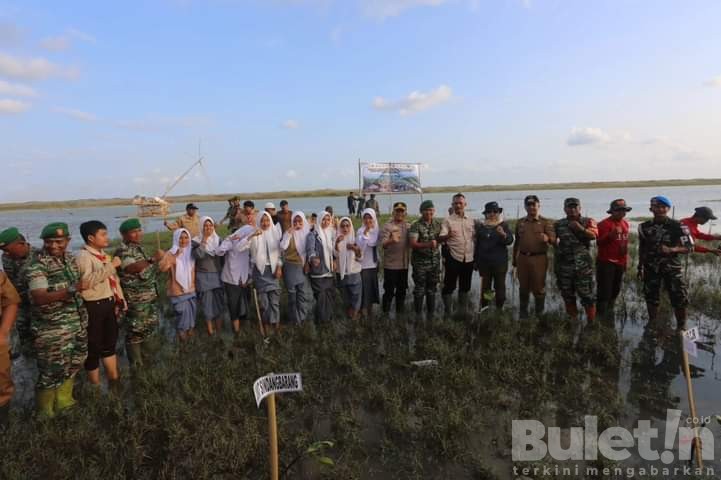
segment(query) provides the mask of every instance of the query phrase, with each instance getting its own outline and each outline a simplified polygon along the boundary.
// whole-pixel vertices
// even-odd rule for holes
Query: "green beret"
[[[47,225],[43,228],[40,237],[41,239],[69,237],[69,229],[66,223],[59,222],[55,222]]]
[[[131,218],[126,220],[120,225],[119,230],[122,235],[130,231],[137,229],[141,229],[142,227],[140,220],[136,218]]]
[[[14,227],[12,227],[0,232],[0,249],[19,239],[21,236],[18,229]]]
[[[420,211],[422,212],[423,210],[435,208],[433,202],[430,200],[426,200],[422,202],[420,206]]]

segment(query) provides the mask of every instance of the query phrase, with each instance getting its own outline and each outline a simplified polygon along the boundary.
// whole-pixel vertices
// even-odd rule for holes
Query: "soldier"
[[[188,230],[192,237],[199,236],[201,231],[200,218],[197,213],[199,208],[193,203],[188,203],[186,206],[186,214],[181,216],[173,223],[168,223],[165,219],[163,223],[169,231],[174,231],[180,228],[184,228]]]
[[[157,282],[158,268],[157,264],[164,253],[159,250],[152,258],[146,254],[142,245],[143,233],[141,222],[136,218],[125,220],[120,226],[119,230],[122,236],[122,242],[115,252],[115,256],[122,261],[118,272],[122,288],[126,298],[128,309],[124,317],[124,326],[126,333],[125,343],[128,354],[128,358],[132,366],[143,366],[143,351],[144,342],[156,331],[159,321],[157,302],[158,295]]]
[[[14,226],[0,232],[0,248],[3,252],[2,259],[3,268],[8,278],[20,295],[21,301],[15,326],[20,342],[21,352],[27,357],[33,357],[33,341],[30,328],[31,313],[30,302],[27,285],[20,273],[23,267],[38,250],[30,245]]]
[[[644,292],[650,322],[656,321],[660,299],[660,290],[663,284],[668,292],[677,322],[677,329],[684,329],[686,322],[686,308],[688,304],[687,288],[683,275],[680,254],[689,254],[693,249],[693,241],[688,227],[675,220],[668,217],[668,212],[672,205],[671,201],[665,196],[656,196],[651,199],[650,210],[653,214],[654,218],[639,225],[639,253],[638,276],[643,280]]]
[[[596,314],[594,291],[594,265],[590,250],[591,241],[596,240],[599,231],[593,218],[581,216],[581,207],[580,200],[576,198],[565,198],[564,203],[564,211],[567,217],[554,223],[554,228],[557,239],[555,258],[555,270],[558,286],[564,301],[567,313],[575,321],[578,317],[578,310],[576,300],[576,294],[580,298],[589,322],[594,321]]]
[[[14,392],[14,386],[11,373],[10,332],[11,332],[16,319],[21,301],[20,296],[4,272],[0,271],[0,311],[2,316],[0,318],[0,433],[7,427],[9,418],[9,411],[10,401]]]
[[[694,214],[690,217],[682,219],[681,223],[687,227],[694,240],[698,239],[707,241],[716,240],[721,240],[721,235],[713,235],[709,233],[700,232],[699,226],[705,225],[708,221],[717,219],[712,210],[708,207],[703,206],[695,208]],[[701,245],[695,244],[694,251],[698,253],[710,253],[721,257],[721,248],[709,248]]]
[[[87,314],[79,292],[84,289],[74,257],[67,249],[70,239],[68,227],[66,223],[52,223],[43,228],[41,235],[45,246],[25,266],[22,273],[27,281],[33,310],[31,326],[39,371],[36,396],[38,408],[41,415],[51,418],[56,412],[75,405],[72,393],[76,374],[82,368],[87,355]]]
[[[238,196],[235,196],[227,200],[229,204],[226,214],[218,223],[218,225],[222,225],[227,219],[229,222],[228,229],[231,233],[241,226],[240,219],[238,218],[238,214],[240,210],[240,200]]]
[[[518,220],[515,231],[516,241],[514,245],[512,265],[517,268],[517,273],[519,284],[520,310],[519,314],[521,318],[526,318],[528,314],[529,295],[533,293],[535,301],[535,311],[537,315],[543,313],[545,305],[545,285],[547,266],[547,251],[549,245],[554,245],[556,241],[555,231],[551,222],[540,215],[540,201],[536,195],[527,195],[523,201],[527,216]]]
[[[411,258],[412,272],[412,277],[414,281],[414,308],[417,315],[422,314],[423,302],[425,296],[428,315],[430,319],[435,313],[435,296],[440,274],[440,253],[438,249],[442,222],[434,217],[435,209],[432,200],[424,200],[420,206],[421,218],[414,222],[411,226],[408,233],[412,254]]]

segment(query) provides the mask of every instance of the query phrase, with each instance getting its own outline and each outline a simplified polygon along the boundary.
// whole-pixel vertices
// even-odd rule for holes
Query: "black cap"
[[[193,203],[188,203],[185,208],[188,210],[193,209],[198,210],[198,207]]]
[[[628,212],[632,210],[632,208],[627,206],[627,205],[624,199],[617,199],[615,200],[611,201],[609,210],[606,212],[610,214],[616,211],[623,211]]]
[[[530,203],[540,203],[540,202],[539,198],[535,195],[527,195],[524,199],[524,205]]]
[[[253,208],[255,207],[254,202],[250,200],[245,200],[243,204],[243,207],[249,207]]]
[[[574,206],[580,206],[580,204],[581,204],[579,199],[574,197],[569,197],[564,200],[564,208]]]
[[[288,201],[286,200],[281,200],[280,202],[280,206],[282,207],[286,205],[288,205]]]
[[[485,204],[483,214],[489,213],[490,212],[495,211],[499,213],[502,213],[503,209],[501,208],[497,202],[493,201]]]
[[[714,216],[713,212],[709,207],[701,206],[703,207],[699,207],[695,208],[695,213],[694,215],[698,217],[703,218],[710,220],[716,220],[717,218],[718,217]]]

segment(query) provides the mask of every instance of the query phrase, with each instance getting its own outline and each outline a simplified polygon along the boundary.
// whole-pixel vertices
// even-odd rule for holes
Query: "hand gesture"
[[[569,227],[574,231],[579,232],[585,229],[584,228],[578,221],[574,220],[569,222]]]
[[[438,244],[437,239],[436,241],[435,239],[431,241],[431,248],[435,250],[437,248]]]
[[[183,247],[179,247],[176,252],[175,255],[176,258],[182,255],[184,248]]]
[[[275,277],[276,279],[280,279],[282,276],[282,267],[278,266],[276,269],[275,273]]]
[[[341,242],[345,239],[345,235],[343,234],[338,234],[338,236],[336,238],[336,242],[337,244]]]
[[[499,225],[498,225],[495,230],[502,239],[504,239],[507,237],[506,233],[503,228]]]
[[[312,266],[316,268],[320,266],[321,265],[321,261],[319,257],[315,257],[311,259],[311,262]]]
[[[667,246],[665,245],[661,245],[660,248],[661,253],[666,254],[671,254],[673,251],[672,247]]]
[[[718,248],[711,250],[712,253],[717,256],[721,256],[721,248]]]
[[[113,257],[112,261],[111,262],[112,266],[116,269],[120,267],[122,262],[120,258],[118,257]]]
[[[252,236],[255,237],[262,235],[263,231],[260,229],[256,229]]]
[[[153,256],[153,260],[157,262],[161,260],[165,253],[163,250],[159,249],[158,249]]]
[[[541,233],[541,238],[544,243],[549,243],[550,239],[550,237],[544,232]]]

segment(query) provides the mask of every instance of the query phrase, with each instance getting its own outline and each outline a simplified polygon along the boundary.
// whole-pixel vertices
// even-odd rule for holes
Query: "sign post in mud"
[[[275,374],[271,373],[267,375],[259,378],[254,382],[253,389],[258,408],[265,397],[267,397],[266,403],[268,416],[270,476],[271,480],[278,480],[279,476],[278,444],[275,393],[298,392],[302,391],[302,379],[300,373]]]
[[[682,361],[684,373],[686,380],[690,413],[693,420],[694,430],[694,446],[696,459],[698,468],[703,468],[702,449],[701,439],[699,436],[699,426],[693,389],[691,379],[689,360],[689,350],[696,357],[696,341],[699,337],[698,328],[695,327],[689,330],[684,330],[680,331],[680,335],[682,355]]]

